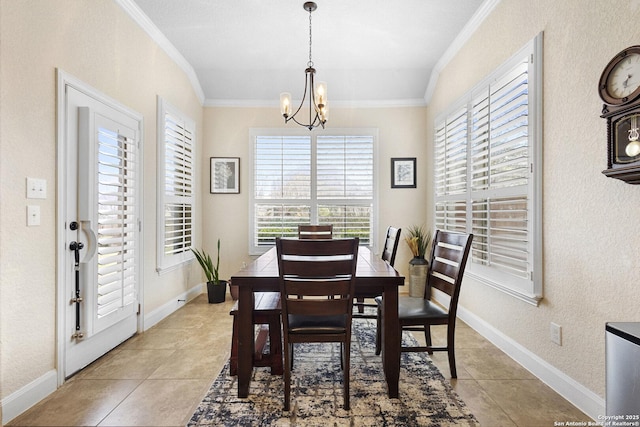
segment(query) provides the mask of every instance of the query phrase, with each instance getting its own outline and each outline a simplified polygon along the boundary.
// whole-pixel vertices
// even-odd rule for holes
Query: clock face
[[[640,45],[636,45],[627,48],[614,57],[607,65],[601,75],[599,83],[599,94],[601,98],[606,104],[617,107],[624,106],[640,97]]]
[[[629,96],[640,87],[640,53],[632,53],[627,55],[613,67],[606,82],[606,89],[610,96],[621,99]]]

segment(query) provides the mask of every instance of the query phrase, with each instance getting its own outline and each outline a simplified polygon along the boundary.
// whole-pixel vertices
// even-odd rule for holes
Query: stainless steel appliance
[[[606,411],[608,417],[619,417],[620,421],[640,422],[640,322],[611,322],[606,324]]]

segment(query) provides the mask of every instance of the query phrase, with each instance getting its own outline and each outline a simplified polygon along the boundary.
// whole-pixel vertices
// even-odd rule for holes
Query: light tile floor
[[[144,333],[130,339],[67,381],[62,387],[35,406],[9,423],[11,426],[184,426],[229,357],[232,318],[228,314],[233,303],[227,296],[227,302],[220,304],[207,304],[206,295],[203,294]],[[456,347],[458,379],[450,382],[483,426],[492,427],[523,426],[553,426],[555,421],[588,421],[589,418],[470,328],[460,321],[457,326]],[[433,360],[445,377],[450,378],[446,353],[435,353]],[[444,329],[433,331],[435,341],[444,338]]]

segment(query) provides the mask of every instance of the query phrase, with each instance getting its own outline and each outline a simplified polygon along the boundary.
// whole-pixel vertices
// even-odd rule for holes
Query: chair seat
[[[289,315],[289,329],[291,334],[295,334],[299,333],[306,334],[322,334],[345,333],[346,327],[346,316],[342,315],[330,316],[317,316],[295,315]]]
[[[398,300],[398,316],[400,320],[423,319],[448,319],[448,312],[438,305],[433,303],[429,300],[419,297],[411,297],[401,296]],[[382,305],[382,297],[376,297],[375,300],[380,308]]]
[[[436,319],[440,318],[447,319],[448,317],[448,312],[441,307],[424,298],[416,297],[400,297],[398,307],[400,319],[412,319],[416,318],[425,319],[423,318]]]

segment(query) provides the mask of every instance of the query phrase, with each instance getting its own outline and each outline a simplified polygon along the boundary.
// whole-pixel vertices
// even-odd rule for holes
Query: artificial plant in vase
[[[207,280],[207,290],[209,303],[220,303],[225,301],[227,281],[219,279],[220,246],[220,239],[217,240],[217,257],[215,267],[213,263],[211,256],[203,250],[199,250],[192,247],[191,249],[203,270]]]
[[[413,257],[425,258],[426,252],[431,240],[431,234],[429,231],[425,231],[424,226],[414,226],[409,227],[407,231],[407,237],[405,239],[412,253]]]
[[[412,297],[425,297],[425,292],[426,280],[427,276],[428,262],[425,258],[427,250],[431,241],[431,233],[422,226],[414,226],[408,228],[405,240],[411,251],[413,256],[409,263],[409,295]]]

